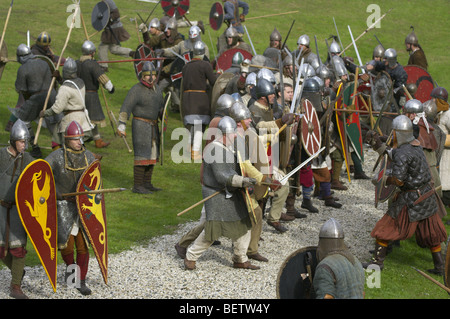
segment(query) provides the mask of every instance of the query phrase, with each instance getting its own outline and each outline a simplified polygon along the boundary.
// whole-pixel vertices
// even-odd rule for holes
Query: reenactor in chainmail
[[[76,192],[79,180],[89,165],[95,161],[94,154],[87,150],[83,144],[83,137],[84,133],[80,123],[73,121],[68,124],[63,134],[64,140],[62,147],[49,154],[45,159],[51,167],[54,177],[57,201],[57,218],[58,232],[57,243],[63,260],[67,267],[65,277],[66,282],[71,274],[70,266],[75,264],[79,267],[80,285],[77,289],[84,295],[88,295],[92,292],[86,285],[86,276],[88,271],[89,261],[89,240],[81,222],[79,215],[75,197],[66,197],[62,195],[65,194]]]
[[[78,77],[77,70],[77,65],[74,59],[68,58],[63,67],[63,75],[62,73],[63,83],[59,89],[53,105],[45,110],[41,111],[39,117],[49,117],[61,114],[63,114],[62,118],[55,128],[52,139],[53,143],[59,146],[53,146],[55,148],[64,144],[64,133],[68,125],[73,121],[77,121],[83,129],[85,137],[83,141],[87,141],[92,138],[92,130],[93,126],[91,122],[85,106],[85,100],[86,88],[83,80]]]
[[[164,27],[164,32],[160,36],[151,38],[148,44],[151,47],[158,47],[155,51],[156,55],[158,56],[162,55],[164,49],[175,46],[179,43],[184,41],[184,36],[177,31],[177,27],[176,18],[174,17],[169,19],[164,25],[161,21],[161,28]],[[175,86],[171,78],[171,71],[174,60],[172,59],[165,59],[162,66],[158,81],[158,85],[162,92],[171,92],[171,103],[170,110],[175,113],[180,113],[180,92],[179,87]]]
[[[192,52],[196,43],[202,41],[201,36],[201,29],[197,26],[194,25],[190,27],[189,32],[188,39],[184,39],[184,40],[179,42],[172,46],[165,48],[161,48],[162,51],[158,51],[162,56],[167,57],[174,58],[178,55],[182,55],[188,52]],[[209,60],[210,56],[209,49],[206,45],[205,50],[204,56]]]
[[[113,0],[102,0],[108,4],[110,11],[110,20],[104,29],[101,35],[101,42],[98,48],[98,52],[100,61],[108,61],[108,51],[115,55],[118,55],[124,57],[133,57],[135,53],[132,49],[123,47],[121,46],[121,42],[127,41],[130,37],[129,33],[125,29],[120,19],[120,14],[119,10],[117,6]],[[102,63],[101,65],[106,71],[108,68],[108,63]]]
[[[297,57],[297,62],[299,66],[301,63],[302,58],[304,59],[304,63],[308,63],[309,64],[316,70],[320,65],[319,57],[314,53],[311,51],[310,44],[310,39],[308,35],[304,34],[299,37],[297,41],[297,49],[292,52],[293,56]],[[302,51],[301,53],[300,55],[300,51]]]
[[[293,123],[294,119],[294,114],[290,113],[284,114],[280,119],[275,119],[273,113],[273,106],[276,102],[275,89],[273,84],[264,78],[260,78],[257,82],[255,90],[257,100],[249,107],[249,109],[252,115],[252,120],[255,125],[259,135],[274,133],[280,129],[285,124],[289,125]],[[283,185],[274,195],[272,199],[272,204],[267,219],[267,223],[276,230],[281,233],[287,231],[287,228],[282,225],[280,221],[292,221],[297,217],[293,214],[291,215],[282,212],[284,205],[289,194],[289,185]],[[273,175],[275,179],[279,180],[286,174],[277,167],[274,170]]]
[[[225,116],[219,121],[218,128],[221,133],[213,142],[209,143],[204,152],[204,164],[202,176],[202,193],[205,198],[219,191],[219,193],[205,202],[206,221],[205,228],[187,251],[184,261],[185,269],[192,270],[196,268],[196,262],[207,249],[211,246],[214,241],[223,236],[231,239],[233,243],[233,268],[253,269],[261,268],[250,263],[247,256],[247,251],[251,235],[251,223],[243,193],[244,189],[256,184],[256,180],[242,175],[234,145],[237,125],[231,117]]]
[[[409,53],[409,58],[407,64],[408,65],[415,65],[421,67],[426,70],[427,70],[428,66],[428,62],[427,61],[426,56],[422,48],[414,31],[414,27],[413,29],[410,34],[409,33],[405,39],[405,43],[406,49]]]
[[[11,273],[10,296],[19,299],[28,299],[21,289],[21,285],[24,273],[25,260],[26,256],[27,234],[22,224],[15,201],[15,192],[18,179],[23,171],[34,159],[26,150],[29,139],[29,132],[26,124],[22,120],[18,119],[11,128],[9,143],[7,147],[0,149],[0,172],[1,176],[0,191],[0,258],[5,265],[10,269]]]
[[[416,99],[411,99],[406,102],[403,110],[403,114],[410,118],[413,124],[413,132],[414,136],[419,142],[422,147],[430,169],[434,186],[438,189],[437,193],[442,197],[441,182],[438,170],[436,150],[437,150],[439,146],[435,136],[433,133],[435,129],[427,120],[422,102]]]
[[[24,97],[24,103],[19,107],[12,110],[14,116],[27,123],[30,131],[30,142],[34,143],[34,133],[32,130],[30,122],[39,118],[39,112],[43,109],[49,90],[52,79],[52,73],[48,64],[43,60],[36,58],[29,48],[24,44],[20,44],[17,49],[17,60],[21,65],[18,70],[15,85],[16,91]],[[36,158],[41,157],[41,151],[37,145],[32,144],[32,149],[30,153]],[[56,96],[56,90],[52,88],[49,96],[48,105],[54,104]],[[53,118],[48,121],[46,120],[47,126],[51,134],[53,133],[54,125],[51,124],[57,119]]]
[[[238,71],[239,72],[235,73],[234,77],[230,79],[225,88],[225,93],[230,94],[237,93],[241,96],[245,95],[246,93],[246,86],[245,86],[247,75],[249,74],[249,70],[250,60],[246,59],[245,58],[238,66]]]
[[[132,135],[134,154],[134,186],[132,191],[139,194],[151,194],[152,192],[162,190],[152,185],[152,178],[154,167],[159,159],[160,134],[157,120],[161,119],[164,106],[164,102],[163,95],[159,87],[156,83],[156,69],[151,62],[146,61],[143,68],[140,81],[131,88],[126,96],[119,113],[119,124],[117,129],[120,136],[126,136],[126,124],[130,116],[133,115],[132,124]]]
[[[158,49],[161,47],[156,44],[159,42],[159,37],[163,35],[163,31],[161,29],[161,24],[159,19],[157,18],[153,18],[150,22],[147,28],[144,22],[139,25],[139,31],[142,32],[143,36],[144,43],[150,46],[153,50]],[[154,41],[150,39],[156,39],[156,41],[152,42]]]
[[[51,39],[50,34],[47,33],[49,32],[43,31],[38,36],[35,43],[31,47],[31,52],[35,55],[39,55],[48,57],[52,62],[56,65],[59,59],[59,56],[55,55],[51,48]],[[65,58],[61,58],[61,65],[63,65],[66,59]]]
[[[319,239],[316,254],[318,264],[315,269],[313,284],[316,299],[364,299],[365,273],[361,263],[350,251],[344,240],[345,238],[343,229],[339,222],[333,218],[331,218],[323,224],[319,232]]]
[[[265,50],[263,54],[265,56],[267,56],[273,59],[278,59],[278,52],[283,49],[283,51],[281,51],[281,56],[282,62],[288,55],[288,53],[282,47],[282,36],[279,31],[275,28],[274,29],[270,35],[269,39],[270,39],[269,45]],[[274,67],[278,68],[278,64],[276,63]],[[288,50],[287,46],[284,47]]]
[[[218,56],[219,56],[224,52],[230,49],[235,48],[241,49],[249,52],[252,53],[252,50],[249,44],[245,42],[234,27],[228,27],[224,32],[218,39],[217,46],[218,52]]]
[[[446,139],[446,135],[438,123],[439,118],[438,117],[437,104],[431,99],[423,103],[423,110],[427,121],[429,125],[430,125],[435,129],[432,131],[438,145],[436,151],[435,149],[436,155],[436,166],[439,170],[441,159],[445,145]]]
[[[418,140],[414,138],[412,121],[406,115],[398,115],[392,122],[393,136],[392,144],[387,145],[381,141],[379,136],[374,130],[367,133],[366,141],[376,151],[381,154],[388,154],[391,164],[391,169],[386,175],[386,185],[395,185],[397,190],[395,196],[389,201],[387,211],[384,215],[376,224],[371,233],[372,237],[376,240],[374,253],[371,261],[362,264],[365,268],[373,265],[383,269],[388,246],[391,241],[405,240],[415,235],[417,244],[422,248],[429,248],[432,255],[434,268],[427,271],[436,274],[444,275],[444,263],[441,251],[441,243],[447,240],[447,233],[441,219],[446,215],[445,208],[432,183],[432,176],[426,158]]]
[[[95,147],[100,148],[107,147],[110,143],[104,142],[99,131],[99,127],[105,127],[106,125],[105,116],[103,112],[98,93],[100,85],[110,93],[114,93],[115,89],[109,77],[105,74],[104,70],[95,59],[94,56],[96,52],[96,48],[93,42],[86,40],[81,46],[82,55],[77,62],[77,73],[79,78],[83,80],[86,88],[85,103],[89,116],[91,122],[94,126],[92,130],[92,135],[95,142]]]
[[[396,50],[392,48],[387,48],[384,54],[383,61],[379,61],[375,63],[375,66],[369,64],[366,67],[369,72],[373,69],[377,71],[385,70],[389,75],[393,83],[393,91],[395,102],[391,107],[391,111],[397,112],[397,107],[400,108],[405,104],[406,100],[403,89],[403,85],[406,85],[406,83],[408,76],[402,65],[397,62],[397,54]]]
[[[214,141],[218,132],[218,125],[221,119],[225,116],[230,116],[230,110],[235,101],[231,95],[227,94],[222,94],[218,99],[216,108],[214,116],[208,126],[207,135],[206,139],[205,146]],[[200,220],[198,225],[197,225],[189,231],[176,243],[175,248],[179,257],[183,259],[186,257],[186,252],[189,245],[193,243],[197,238],[203,230],[206,220],[206,215],[205,206],[202,207]],[[221,241],[215,240],[213,244],[220,244]],[[204,162],[202,161],[201,167],[202,165],[201,171],[203,171]]]

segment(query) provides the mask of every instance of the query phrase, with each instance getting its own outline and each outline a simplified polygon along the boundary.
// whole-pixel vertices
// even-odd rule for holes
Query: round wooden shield
[[[57,265],[57,215],[56,192],[53,174],[50,165],[44,160],[38,159],[29,164],[23,171],[18,180],[15,194],[17,209],[23,225],[31,241],[49,279],[54,291],[56,291]]]
[[[102,193],[76,195],[76,202],[79,216],[88,237],[101,270],[104,281],[107,285],[108,254],[107,235],[106,214],[104,197]],[[96,160],[88,166],[79,180],[76,192],[97,191],[102,189],[102,179],[101,175],[100,162]]]
[[[297,250],[287,257],[280,268],[277,279],[276,292],[278,299],[314,299],[315,295],[312,286],[312,281],[314,277],[315,269],[318,263],[316,255],[317,247],[315,246],[311,246],[307,247],[304,247]]]
[[[224,71],[228,70],[232,65],[232,61],[233,57],[237,52],[241,52],[244,58],[244,59],[248,59],[251,60],[253,56],[251,53],[245,50],[237,48],[233,48],[227,50],[220,55],[217,59],[216,64],[216,70],[220,69]]]
[[[378,73],[376,77],[372,80],[373,84],[371,92],[372,106],[374,111],[381,111],[382,107],[386,104],[388,100],[390,100],[391,96],[389,93],[392,86],[392,82],[391,78],[387,72],[383,71]]]
[[[309,100],[306,99],[302,101],[302,107],[303,115],[301,119],[301,139],[303,147],[307,154],[311,156],[317,152],[321,148],[322,139],[321,128],[319,119],[316,111],[313,105]]]
[[[163,0],[165,1],[161,1],[161,6],[164,11],[168,16],[173,17],[174,15],[177,17],[181,17],[185,15],[189,9],[190,4],[189,0]]]
[[[100,31],[104,29],[108,23],[110,19],[110,9],[108,5],[105,1],[101,1],[96,4],[91,14],[91,23],[93,27],[96,31]]]
[[[408,75],[407,84],[413,83],[417,86],[417,90],[415,94],[414,93],[414,98],[419,100],[423,103],[429,100],[431,92],[435,86],[434,82],[430,74],[426,70],[419,66],[413,65],[404,66],[404,69]]]
[[[219,2],[215,2],[212,6],[210,11],[209,18],[210,25],[213,30],[219,30],[223,22],[224,18],[224,10],[222,4]]]
[[[391,166],[391,162],[387,154],[385,154],[381,161],[379,170],[377,174],[377,179],[375,187],[375,207],[377,207],[378,203],[387,201],[388,199],[392,197],[396,190],[396,185],[386,185],[387,175],[386,177],[386,172]]]

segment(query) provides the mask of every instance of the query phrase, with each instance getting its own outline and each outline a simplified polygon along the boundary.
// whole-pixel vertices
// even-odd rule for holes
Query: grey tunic
[[[228,181],[235,175],[241,175],[239,165],[233,152],[217,140],[208,144],[205,148],[204,152],[202,193],[204,198],[208,197],[218,191],[222,192],[205,202],[206,217],[205,232],[206,240],[213,241],[222,236],[235,240],[242,236],[251,228],[251,224],[246,204],[243,195],[242,190],[233,187],[227,186]]]
[[[140,82],[132,87],[128,93],[121,107],[119,115],[119,122],[125,125],[131,114],[133,114],[132,127],[132,135],[135,158],[135,165],[150,165],[155,163],[159,157],[159,137],[158,120],[162,115],[164,104],[163,96],[161,91],[157,85],[151,88]]]
[[[6,146],[5,148],[0,149],[0,175],[2,173],[0,187],[0,200],[4,201],[9,203],[15,203],[15,191],[18,178],[28,164],[35,160],[28,153],[24,153],[23,157],[15,159],[8,151]],[[14,204],[10,210],[10,227],[8,248],[26,247],[27,235],[18,213],[17,206]],[[5,247],[7,215],[7,208],[1,205],[0,206],[0,247]]]

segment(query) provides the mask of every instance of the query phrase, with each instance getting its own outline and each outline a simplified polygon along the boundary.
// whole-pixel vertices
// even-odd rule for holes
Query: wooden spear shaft
[[[202,200],[194,204],[181,212],[176,215],[179,216],[194,208],[199,205],[205,202],[215,196],[222,192],[223,191],[218,191],[210,195]]]
[[[69,197],[82,195],[89,194],[100,194],[107,193],[120,192],[126,190],[126,188],[112,188],[110,189],[104,189],[94,190],[75,192],[62,194],[61,196],[64,197]]]
[[[7,17],[5,23],[4,30],[3,28],[2,36],[0,40],[0,50],[1,50],[4,40],[5,32],[6,34],[6,29],[8,24],[12,9],[14,0],[12,0],[10,4],[10,7],[8,11]]]
[[[79,2],[78,2],[75,10],[73,16],[70,28],[64,45],[60,55],[55,69],[58,70],[59,66],[60,66],[62,57],[65,50],[68,44],[70,37],[72,31],[75,23],[75,20],[79,10]],[[53,76],[52,79],[46,98],[43,109],[45,111],[47,107],[50,96],[54,85],[56,80],[56,76]],[[38,139],[40,131],[42,126],[43,118],[40,118],[39,121],[34,141],[34,144],[37,144]]]
[[[420,270],[413,267],[411,267],[415,270],[420,274],[437,285],[441,288],[448,292],[449,294],[450,292],[450,288],[449,288],[444,285],[427,274]]]

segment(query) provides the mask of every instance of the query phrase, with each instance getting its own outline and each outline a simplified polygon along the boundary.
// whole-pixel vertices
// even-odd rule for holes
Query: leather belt
[[[183,91],[187,93],[188,92],[205,93],[207,92],[205,90],[187,90]]]
[[[158,124],[158,121],[157,120],[147,119],[139,117],[134,116],[134,119],[146,122],[151,124],[156,125]]]

